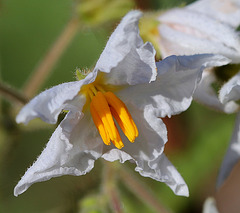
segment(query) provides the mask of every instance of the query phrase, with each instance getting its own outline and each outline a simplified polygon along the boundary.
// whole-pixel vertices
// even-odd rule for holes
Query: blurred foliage
[[[26,169],[30,166],[41,152],[56,126],[46,124],[38,120],[32,122],[26,127],[15,123],[16,108],[21,107],[1,99],[0,111],[0,212],[16,213],[21,212],[47,213],[76,212],[86,213],[111,212],[110,208],[106,204],[106,198],[101,185],[103,179],[102,175],[105,171],[101,161],[97,161],[94,169],[89,174],[79,177],[65,176],[53,179],[46,182],[34,184],[28,191],[16,198],[13,194],[13,189]],[[205,198],[213,193],[217,171],[231,134],[233,128],[234,116],[226,115],[211,111],[193,102],[189,110],[181,115],[175,116],[179,122],[175,122],[174,126],[168,126],[169,133],[171,139],[166,147],[167,155],[185,179],[190,189],[190,198],[177,197],[165,184],[135,174],[140,181],[144,182],[158,199],[174,212],[180,213],[195,212],[201,212],[202,203]],[[41,60],[72,16],[76,2],[65,0],[40,1],[34,0],[2,0],[0,10],[0,75],[3,81],[8,83],[14,87],[21,89],[31,73]],[[80,30],[56,65],[52,74],[40,90],[67,81],[74,80],[76,68],[82,69],[93,67],[101,52],[114,26]],[[142,213],[155,211],[137,197],[123,182],[117,179],[115,183],[124,212],[129,213],[137,212]],[[191,1],[165,0],[150,0],[149,5],[150,9],[168,8],[185,4]],[[134,170],[134,165],[127,162],[127,166]],[[180,134],[176,129],[180,128],[184,133]]]

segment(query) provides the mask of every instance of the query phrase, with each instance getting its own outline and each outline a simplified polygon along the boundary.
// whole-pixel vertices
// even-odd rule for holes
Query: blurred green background
[[[33,121],[27,127],[15,124],[15,116],[18,109],[23,105],[0,98],[0,212],[16,213],[21,212],[31,213],[80,212],[112,212],[111,208],[106,203],[105,194],[102,184],[104,169],[101,161],[96,162],[95,168],[87,175],[78,177],[66,176],[55,178],[46,182],[34,184],[28,191],[16,198],[13,194],[13,189],[25,171],[34,161],[41,152],[56,126],[46,124],[40,121]],[[190,193],[190,198],[176,196],[165,184],[141,176],[133,171],[134,165],[126,164],[131,170],[135,178],[144,183],[151,192],[155,195],[156,199],[173,212],[182,213],[195,212],[201,212],[203,201],[214,193],[216,178],[220,164],[230,138],[234,123],[234,115],[226,115],[209,110],[193,102],[189,110],[179,115],[165,121],[169,131],[169,142],[166,148],[167,155],[182,175],[189,187]],[[71,18],[78,2],[66,0],[39,1],[35,0],[0,0],[0,77],[2,81],[7,83],[20,91],[34,70]],[[91,28],[87,27],[80,29],[54,68],[52,73],[42,87],[41,90],[63,82],[75,80],[75,68],[89,68],[93,67],[105,45],[116,23]],[[116,174],[115,186],[123,208],[123,212],[136,213],[154,212],[153,208],[137,196]],[[153,0],[149,1],[136,1],[139,7],[152,10],[165,9],[191,2],[192,1],[164,0]]]

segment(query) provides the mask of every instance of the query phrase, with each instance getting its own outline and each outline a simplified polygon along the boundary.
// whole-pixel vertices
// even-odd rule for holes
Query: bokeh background
[[[94,213],[113,212],[108,196],[109,181],[113,186],[117,199],[119,199],[122,211],[128,213],[137,213],[156,212],[154,208],[140,192],[134,191],[134,186],[129,186],[128,182],[134,181],[150,194],[163,206],[173,212],[180,213],[197,213],[202,211],[202,206],[205,199],[214,193],[216,177],[234,125],[234,116],[221,114],[208,109],[194,102],[186,112],[165,120],[169,133],[169,141],[166,147],[166,154],[182,175],[189,187],[190,197],[178,197],[163,183],[158,182],[142,177],[134,171],[134,165],[127,163],[124,167],[130,176],[120,177],[119,172],[113,168],[110,180],[105,177],[109,172],[102,160],[97,161],[95,166],[91,173],[78,177],[66,176],[55,178],[45,182],[35,184],[26,192],[18,197],[14,197],[13,189],[25,171],[34,161],[44,148],[56,125],[49,125],[38,120],[30,122],[28,126],[15,124],[15,115],[23,105],[14,100],[4,98],[0,93],[0,212],[16,213],[20,212],[31,213],[58,213],[73,212]],[[81,2],[70,0],[0,0],[0,82],[6,83],[18,92],[22,91],[33,72],[74,15]],[[92,68],[97,60],[107,41],[112,31],[120,19],[129,9],[123,10],[119,18],[97,25],[89,25],[85,22],[78,30],[76,34],[53,68],[51,73],[41,87],[38,92],[62,82],[75,80],[75,68]],[[192,1],[180,0],[133,1],[132,7],[150,11],[161,10],[184,5]],[[119,167],[115,163],[109,167]]]

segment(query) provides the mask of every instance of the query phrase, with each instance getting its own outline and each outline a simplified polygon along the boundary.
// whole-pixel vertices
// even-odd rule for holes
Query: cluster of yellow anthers
[[[111,141],[120,150],[124,145],[120,136],[117,128],[114,122],[113,117],[114,117],[116,121],[119,125],[123,132],[130,142],[134,142],[136,137],[138,136],[138,130],[126,106],[114,93],[110,92],[105,92],[101,86],[90,84],[87,90],[87,93],[91,100],[90,107],[90,111],[95,125],[98,130],[101,137],[103,141],[106,145],[110,145]]]

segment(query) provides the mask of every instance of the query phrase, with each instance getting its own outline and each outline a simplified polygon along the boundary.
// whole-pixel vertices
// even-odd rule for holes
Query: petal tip
[[[28,187],[25,185],[27,184],[21,185],[19,183],[15,186],[14,191],[14,196],[17,197],[19,197],[17,196],[23,193],[27,190]]]
[[[186,184],[182,184],[178,185],[175,191],[175,194],[181,196],[189,197],[189,190]]]

